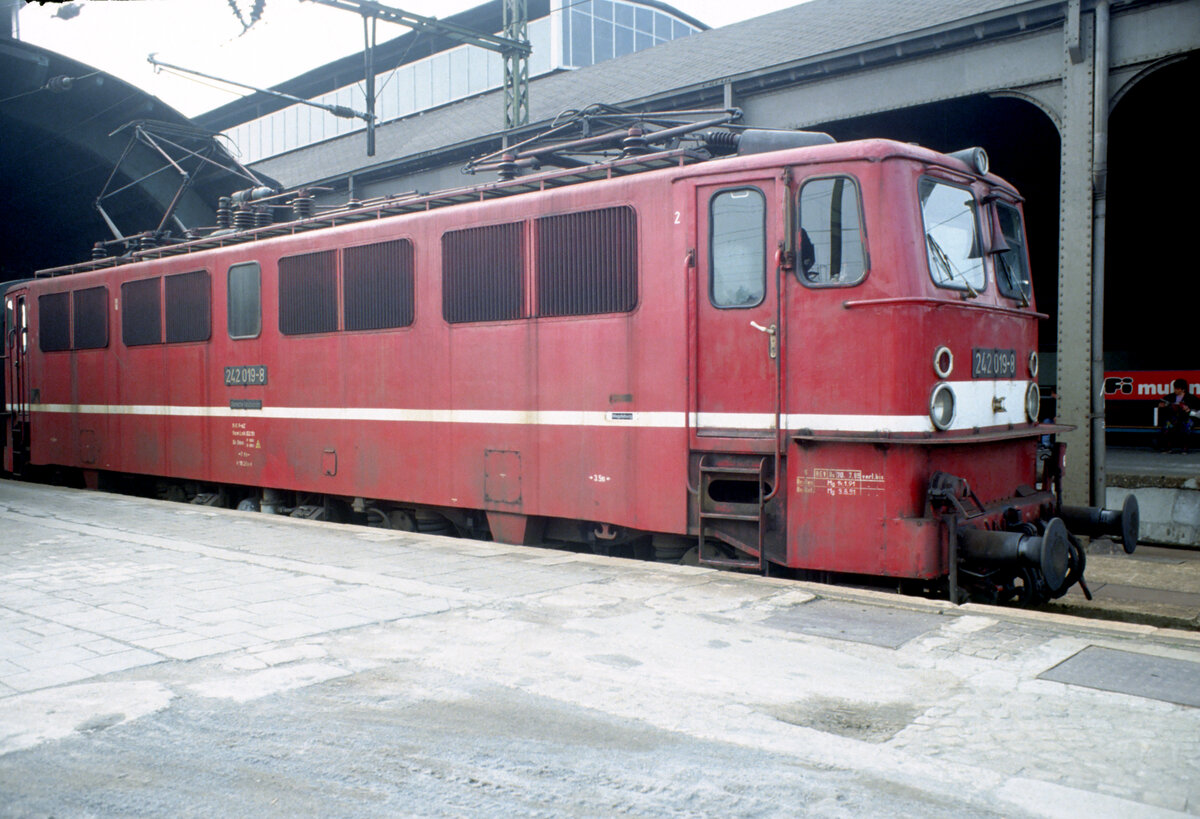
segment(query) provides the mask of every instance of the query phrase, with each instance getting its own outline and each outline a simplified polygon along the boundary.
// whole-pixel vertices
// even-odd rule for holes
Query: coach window
[[[413,244],[407,240],[395,240],[345,249],[343,257],[343,328],[348,331],[385,329],[411,326],[414,318]]]
[[[865,249],[859,195],[855,181],[847,176],[809,180],[801,186],[796,254],[800,281],[809,286],[847,286],[861,283],[868,267]]]
[[[984,289],[986,282],[979,239],[976,199],[970,190],[926,177],[920,180],[918,187],[924,226],[928,264],[932,280],[940,287],[962,290],[975,296]]]
[[[155,278],[123,283],[121,290],[122,341],[127,346],[136,346],[162,343],[161,320],[161,291],[160,278]]]
[[[97,349],[106,347],[108,343],[108,287],[100,286],[74,291],[73,299],[72,345],[74,349]]]
[[[279,263],[279,331],[285,335],[295,335],[333,332],[338,329],[336,260],[335,250],[312,253],[280,258]]]
[[[211,321],[210,276],[206,270],[166,276],[164,283],[166,334],[166,343],[196,342],[209,340],[211,333]]]
[[[39,331],[39,348],[44,352],[69,350],[71,345],[69,317],[70,293],[65,292],[38,296]]]
[[[541,317],[590,315],[633,311],[637,302],[637,236],[635,211],[629,207],[608,208],[536,219],[537,316]]]
[[[758,188],[743,188],[719,192],[710,200],[710,270],[709,291],[711,303],[719,308],[738,308],[756,306],[764,300],[766,285],[766,241],[765,224],[766,202],[763,193]]]
[[[227,308],[227,327],[230,338],[236,339],[257,338],[261,332],[261,271],[258,262],[246,262],[231,266],[228,271],[227,282],[228,303]]]
[[[524,299],[523,273],[524,269],[523,223],[518,222],[446,232],[442,237],[443,277],[442,285],[443,317],[449,323],[498,321],[522,318]]]

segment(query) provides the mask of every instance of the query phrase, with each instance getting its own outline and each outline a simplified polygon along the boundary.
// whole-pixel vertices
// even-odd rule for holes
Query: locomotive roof
[[[109,268],[149,260],[189,254],[237,244],[429,210],[551,190],[566,186],[651,172],[677,171],[674,176],[708,175],[746,169],[854,161],[876,161],[888,158],[905,158],[924,163],[933,163],[971,173],[963,161],[920,146],[886,139],[870,139],[711,159],[703,152],[687,149],[677,149],[595,163],[581,168],[562,169],[426,194],[404,194],[356,203],[317,216],[240,231],[224,231],[190,241],[38,271],[35,276],[42,278]],[[987,181],[1016,195],[1015,191],[999,177],[988,174]]]

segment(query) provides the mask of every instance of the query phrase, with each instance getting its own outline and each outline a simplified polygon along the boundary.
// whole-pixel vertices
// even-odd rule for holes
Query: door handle
[[[769,327],[764,327],[751,319],[750,324],[754,329],[769,335],[769,358],[773,359],[777,358],[778,350],[778,336],[776,324],[772,323]]]

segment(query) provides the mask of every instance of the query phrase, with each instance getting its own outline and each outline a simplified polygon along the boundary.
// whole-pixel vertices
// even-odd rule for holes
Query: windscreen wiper
[[[946,280],[952,281],[959,280],[966,288],[971,298],[977,298],[979,294],[965,277],[955,269],[947,254],[934,237],[926,232],[927,245],[934,259],[944,269]]]

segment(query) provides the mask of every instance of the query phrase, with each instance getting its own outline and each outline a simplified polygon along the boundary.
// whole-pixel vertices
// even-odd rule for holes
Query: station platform
[[[679,566],[283,518],[0,480],[0,816],[153,815],[394,815],[887,816],[1123,817],[1200,815],[1200,631],[931,600]],[[1180,570],[1178,563],[1113,556],[1130,578]],[[1089,565],[1099,588],[1106,556],[1096,554]]]
[[[1140,534],[1142,542],[1200,548],[1200,451],[1185,453],[1163,453],[1150,448],[1110,448],[1106,452],[1106,490],[1105,506],[1119,510],[1127,494],[1134,494],[1138,499],[1141,523]]]

